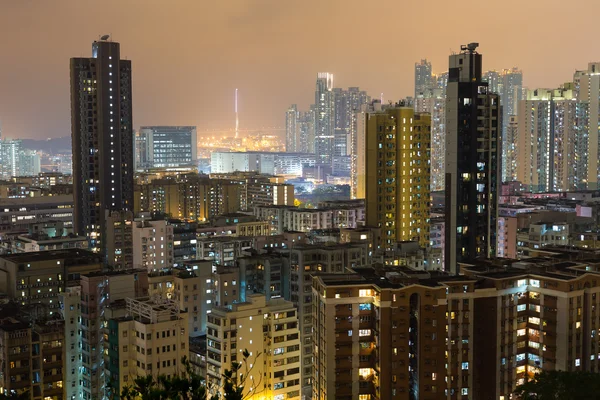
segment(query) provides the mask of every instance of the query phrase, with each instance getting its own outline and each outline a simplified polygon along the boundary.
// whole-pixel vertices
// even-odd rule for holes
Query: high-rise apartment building
[[[351,199],[364,199],[366,196],[366,163],[367,149],[366,136],[367,122],[369,113],[378,112],[382,111],[382,105],[380,101],[375,100],[370,104],[363,104],[355,114],[351,134]]]
[[[195,126],[150,126],[146,127],[141,127],[136,137],[136,143],[141,142],[147,147],[140,155],[139,162],[139,166],[143,168],[154,168],[175,167],[195,165],[197,158],[197,134]]]
[[[286,112],[286,152],[298,152],[300,147],[299,133],[300,133],[298,124],[299,120],[299,113],[296,104],[292,104]]]
[[[98,400],[107,396],[111,397],[110,390],[114,388],[110,369],[111,363],[108,357],[110,351],[115,351],[105,339],[110,333],[107,327],[107,321],[117,315],[124,316],[126,311],[124,305],[125,299],[129,297],[134,298],[148,296],[148,273],[143,270],[121,270],[119,271],[90,273],[80,275],[80,285],[68,287],[67,291],[60,294],[61,302],[66,305],[61,311],[65,321],[70,321],[65,326],[65,336],[70,343],[78,347],[79,360],[68,357],[66,367],[72,367],[67,371],[66,379],[77,382],[75,388],[69,388],[67,393],[76,399],[91,400]],[[73,368],[77,368],[73,373]]]
[[[318,158],[318,162],[327,164],[331,163],[334,152],[335,102],[333,87],[333,74],[325,72],[321,72],[317,76],[315,95],[315,153]]]
[[[338,275],[321,274],[313,278],[314,313],[312,334],[314,345],[313,399],[389,399],[398,398],[441,399],[446,388],[444,363],[445,305],[438,306],[438,299],[444,297],[445,289],[440,285],[403,285],[376,274],[370,269],[358,269],[359,273]]]
[[[292,301],[298,312],[298,319],[300,326],[301,348],[301,383],[303,396],[310,397],[316,348],[314,347],[312,334],[314,321],[312,316],[313,308],[313,297],[311,293],[311,274],[316,273],[324,273],[343,274],[347,272],[347,268],[353,268],[371,263],[371,245],[367,242],[349,243],[331,245],[316,245],[296,244],[289,246],[290,274],[290,282],[289,295],[286,299]]]
[[[428,247],[429,241],[430,164],[431,117],[427,114],[417,114],[412,107],[404,107],[401,103],[377,113],[367,114],[366,145],[366,225],[381,228],[381,241],[379,245],[382,250],[393,249],[398,241],[418,241],[422,247]]]
[[[185,372],[185,367],[181,362],[183,357],[189,358],[188,315],[173,302],[163,301],[155,302],[148,298],[142,298],[136,299],[126,298],[126,316],[111,319],[107,321],[107,355],[105,365],[105,374],[111,384],[107,398],[114,400],[118,400],[124,387],[131,385],[134,378],[138,376],[152,376],[156,380],[160,375],[171,376],[176,376]]]
[[[476,52],[477,42],[462,47],[460,53],[451,55],[449,59],[449,79],[447,89],[446,113],[445,206],[445,269],[454,273],[459,273],[458,263],[481,257],[488,258],[496,255],[497,206],[500,177],[501,122],[499,96],[489,92],[487,83],[482,81],[482,55]]]
[[[298,150],[302,153],[315,153],[315,110],[313,105],[309,111],[299,112],[297,125],[298,127],[299,142],[299,146]]]
[[[37,151],[33,150],[25,150],[20,151],[19,155],[18,166],[18,170],[19,176],[35,176],[41,173],[41,158]]]
[[[133,174],[134,162],[132,116],[132,92],[131,61],[121,59],[119,43],[110,41],[106,35],[99,40],[92,43],[92,58],[72,58],[70,63],[71,75],[71,110],[73,167],[75,200],[74,229],[76,234],[88,237],[91,250],[104,254],[106,247],[106,214],[111,211],[133,210]]]
[[[10,180],[12,177],[20,175],[19,164],[20,166],[21,140],[0,139],[0,179],[5,180]]]
[[[526,100],[521,101],[518,122],[517,171],[517,179],[530,191],[539,192],[585,189],[592,156],[588,151],[590,140],[588,136],[588,125],[591,121],[588,103],[578,102],[571,88],[562,87],[558,89],[540,89],[528,91]]]
[[[467,400],[490,399],[510,399],[516,388],[541,371],[580,371],[597,372],[599,367],[598,352],[599,338],[597,328],[600,316],[593,310],[598,307],[599,295],[597,256],[589,252],[589,259],[579,260],[582,254],[558,251],[560,257],[539,257],[534,260],[488,260],[463,266],[461,276],[424,272],[419,278],[412,269],[377,265],[366,268],[355,268],[347,274],[319,274],[312,277],[313,312],[312,335],[314,347],[313,399],[374,399],[403,398]]]
[[[495,93],[500,94],[502,87],[502,75],[498,71],[492,70],[486,72],[482,74],[482,81],[488,83],[488,89],[491,93]]]
[[[445,151],[445,107],[446,103],[445,92],[445,88],[439,88],[430,88],[419,94],[414,100],[414,108],[417,113],[429,113],[431,116],[431,191],[440,191],[444,190]]]
[[[12,318],[0,319],[0,383],[3,396],[25,398],[33,400],[52,400],[73,399],[66,396],[67,392],[66,386],[63,381],[63,373],[65,365],[64,338],[64,322],[56,319],[48,321],[41,319],[38,323]]]
[[[589,63],[586,71],[579,71],[575,73],[575,90],[578,101],[587,104],[589,115],[588,125],[587,160],[587,174],[586,185],[587,189],[596,190],[599,188],[600,176],[600,166],[599,162],[600,154],[600,63],[599,62]]]
[[[351,87],[346,90],[339,88],[333,88],[334,104],[334,156],[343,156],[350,155],[351,149],[352,132],[354,125],[355,113],[359,112],[362,105],[369,103],[370,98],[365,91],[361,91],[358,87]]]
[[[431,88],[433,79],[431,63],[425,59],[422,59],[419,63],[415,63],[415,87],[414,98],[416,99],[419,94],[424,93],[427,89]]]
[[[434,76],[435,80],[435,87],[439,89],[442,89],[443,97],[447,96],[446,95],[446,91],[448,82],[449,73],[447,72],[443,72],[445,73],[441,73]]]
[[[222,387],[223,370],[232,370],[232,363],[242,363],[238,378],[243,380],[243,396],[250,398],[281,399],[300,399],[300,340],[297,311],[292,303],[283,299],[272,299],[267,301],[263,294],[253,294],[246,297],[246,302],[233,304],[229,307],[214,307],[208,316],[207,331],[207,379],[209,387],[218,390]],[[244,363],[243,354],[246,348],[250,354],[249,359]]]
[[[511,115],[502,123],[506,125],[505,141],[503,143],[503,152],[505,152],[503,156],[503,170],[505,171],[504,180],[509,182],[518,180],[517,174],[518,168],[519,141],[518,118],[516,115]]]
[[[500,72],[494,71],[486,71],[483,75],[481,80],[488,83],[488,92],[500,94],[500,104],[502,108],[502,181],[510,181],[510,163],[508,157],[510,151],[510,147],[515,145],[508,136],[509,123],[511,116],[517,116],[519,112],[519,103],[523,99],[523,76],[522,71],[515,67],[511,69],[505,69]]]

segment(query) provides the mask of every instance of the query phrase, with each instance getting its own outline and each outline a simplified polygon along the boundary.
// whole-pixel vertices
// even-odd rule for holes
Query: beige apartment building
[[[281,400],[288,399],[300,399],[300,340],[297,311],[292,303],[282,299],[272,299],[268,301],[260,294],[247,295],[247,302],[233,304],[230,308],[222,307],[214,307],[208,318],[207,341],[207,381],[210,387],[221,387],[223,372],[232,369],[232,363],[243,363],[243,353],[246,348],[250,353],[249,358],[237,372],[238,384],[244,379],[244,395],[249,398]]]

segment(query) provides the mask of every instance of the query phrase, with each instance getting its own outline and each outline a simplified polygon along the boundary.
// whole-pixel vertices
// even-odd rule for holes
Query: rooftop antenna
[[[235,92],[235,136],[236,140],[238,138],[239,128],[238,106],[238,90],[236,87]]]

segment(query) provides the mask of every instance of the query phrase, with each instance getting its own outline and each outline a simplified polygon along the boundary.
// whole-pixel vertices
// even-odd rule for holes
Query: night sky
[[[284,113],[289,104],[296,103],[304,110],[314,99],[314,82],[318,71],[333,72],[337,87],[359,86],[375,97],[381,92],[390,100],[413,94],[414,63],[422,58],[431,59],[435,73],[446,70],[449,52],[459,50],[461,44],[477,41],[484,58],[484,69],[499,69],[517,66],[524,70],[524,84],[528,87],[555,87],[571,79],[575,69],[586,69],[587,61],[600,61],[600,43],[597,32],[598,0],[461,0],[406,1],[394,0],[135,0],[0,0],[0,119],[4,136],[15,138],[44,138],[70,135],[69,57],[91,56],[91,42],[106,33],[121,44],[122,57],[133,61],[134,125],[197,125],[199,130],[233,128],[233,91],[239,87],[241,129],[285,125]]]

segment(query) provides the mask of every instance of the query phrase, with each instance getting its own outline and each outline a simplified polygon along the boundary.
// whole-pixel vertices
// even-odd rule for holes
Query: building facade
[[[71,58],[71,114],[75,212],[74,217],[74,233],[89,237],[91,251],[104,254],[106,250],[106,213],[112,211],[133,210],[133,174],[134,162],[132,116],[132,82],[131,61],[121,59],[119,43],[104,39],[92,42],[92,58]]]
[[[197,134],[195,126],[148,126],[150,127],[140,127],[139,134],[135,139],[143,141],[146,148],[140,156],[139,161],[139,166],[143,168],[154,168],[175,167],[195,165],[197,160]]]
[[[588,178],[588,168],[590,157],[587,149],[591,140],[588,136],[589,104],[577,101],[576,96],[572,89],[565,87],[557,89],[539,89],[527,91],[527,99],[521,101],[518,122],[517,170],[516,179],[522,183],[528,191],[536,192],[561,191],[584,189]]]
[[[133,246],[133,265],[137,268],[143,268],[150,272],[172,268],[174,263],[174,227],[169,224],[167,220],[147,220],[143,219],[140,221],[135,221],[132,228]]]
[[[300,398],[300,342],[297,313],[292,303],[282,299],[272,299],[267,301],[262,294],[248,295],[246,302],[234,304],[229,308],[214,307],[208,317],[207,346],[207,379],[209,387],[221,388],[223,371],[232,369],[232,363],[242,363],[238,384],[243,383],[243,395],[250,398],[281,399],[293,399]],[[244,359],[245,348],[249,353],[248,361]]]
[[[314,151],[317,157],[319,163],[327,164],[331,163],[332,158],[334,151],[335,104],[335,99],[333,91],[333,74],[325,72],[320,72],[317,76],[315,95],[315,134],[314,141],[315,139]]]
[[[430,160],[431,120],[428,114],[416,114],[413,108],[399,105],[381,112],[368,115],[367,129],[366,194],[366,225],[381,228],[381,240],[379,247],[384,250],[394,248],[396,242],[414,240],[418,241],[423,248],[429,246]]]
[[[476,52],[477,42],[462,47],[461,53],[450,55],[450,66],[446,105],[445,216],[445,256],[446,270],[459,273],[458,263],[469,259],[494,257],[496,253],[497,237],[498,192],[500,183],[501,117],[498,95],[489,92],[487,83],[482,81],[482,56]]]

